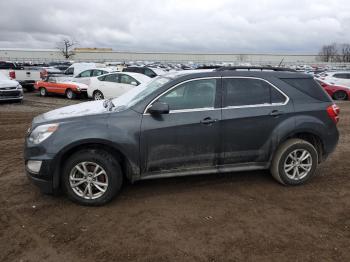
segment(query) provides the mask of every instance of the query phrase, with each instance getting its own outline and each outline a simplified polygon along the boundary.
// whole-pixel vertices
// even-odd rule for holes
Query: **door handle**
[[[201,124],[206,125],[210,125],[218,121],[218,119],[214,119],[210,117],[207,117],[200,121]]]
[[[279,110],[272,110],[274,111],[270,112],[270,116],[272,116],[276,117],[284,114],[284,112]]]

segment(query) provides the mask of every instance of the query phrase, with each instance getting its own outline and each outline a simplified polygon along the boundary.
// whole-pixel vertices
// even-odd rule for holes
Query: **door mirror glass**
[[[149,113],[153,115],[169,114],[169,105],[167,103],[161,102],[155,102],[148,110]]]

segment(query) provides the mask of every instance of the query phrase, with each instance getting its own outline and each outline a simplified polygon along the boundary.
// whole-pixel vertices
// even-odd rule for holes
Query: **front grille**
[[[14,90],[18,87],[0,87],[0,91],[7,90]]]
[[[22,92],[20,91],[6,91],[0,90],[0,99],[3,98],[14,98],[22,96]]]

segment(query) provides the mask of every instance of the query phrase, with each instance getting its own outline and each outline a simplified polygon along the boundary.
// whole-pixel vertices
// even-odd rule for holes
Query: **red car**
[[[319,79],[316,79],[318,82],[331,97],[335,100],[349,100],[350,96],[350,88],[348,88],[344,86],[340,86],[328,83]]]
[[[69,99],[74,99],[76,96],[81,94],[86,95],[88,86],[84,84],[80,83],[71,82],[63,80],[60,80],[63,78],[52,76],[48,76],[45,80],[36,82],[34,85],[34,89],[39,90],[40,95],[42,96],[46,96],[49,94],[59,94],[64,95]]]

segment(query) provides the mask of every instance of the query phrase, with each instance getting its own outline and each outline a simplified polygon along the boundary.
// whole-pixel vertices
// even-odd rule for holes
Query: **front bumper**
[[[50,166],[51,162],[50,160],[42,160],[41,162],[41,166],[39,172],[34,172],[28,168],[28,161],[31,161],[26,159],[25,163],[26,169],[26,173],[28,177],[35,185],[39,187],[40,190],[44,193],[51,194],[55,192],[54,184],[53,181],[53,177]],[[34,160],[37,161],[39,160]]]
[[[1,90],[0,88],[0,101],[15,100],[22,100],[23,98],[23,92],[24,91],[15,89],[13,90]]]

